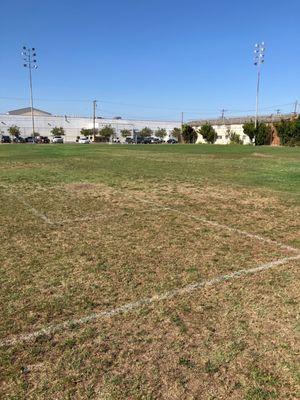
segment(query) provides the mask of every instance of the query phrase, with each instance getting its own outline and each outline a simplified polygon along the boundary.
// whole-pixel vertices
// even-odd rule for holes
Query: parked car
[[[161,144],[163,142],[162,139],[155,137],[151,137],[151,143],[154,144]]]
[[[176,144],[179,142],[175,139],[171,138],[167,140],[167,143],[172,144]]]
[[[60,136],[54,136],[52,140],[52,143],[64,143],[64,141],[62,137]]]
[[[1,143],[11,143],[11,139],[10,136],[3,135],[1,139]]]
[[[37,143],[37,142],[36,138],[32,137],[26,137],[25,139],[25,143],[28,143],[33,144]]]
[[[83,144],[89,144],[90,142],[89,138],[87,137],[80,137],[78,141],[78,143]]]
[[[152,138],[150,137],[144,137],[142,143],[145,144],[151,144],[152,142]]]
[[[126,137],[125,142],[127,144],[131,144],[135,143],[134,139],[130,137]]]
[[[19,136],[15,137],[13,139],[14,144],[15,143],[25,143],[25,139],[23,137]]]
[[[50,143],[50,139],[46,136],[37,136],[35,139],[37,143],[43,144],[43,143],[47,144]]]
[[[41,136],[41,143],[48,144],[50,143],[50,139],[46,136]]]

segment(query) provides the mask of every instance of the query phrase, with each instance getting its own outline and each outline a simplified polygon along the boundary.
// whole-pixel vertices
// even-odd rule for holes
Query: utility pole
[[[225,109],[222,109],[221,112],[222,113],[221,116],[223,124],[224,124],[225,116],[225,112],[229,111]]]
[[[298,103],[297,99],[294,104],[294,114],[297,115]]]
[[[96,114],[97,100],[93,100],[93,139],[95,142],[96,129],[95,124],[96,118]]]
[[[255,124],[255,128],[257,128],[258,119],[259,107],[259,96],[260,82],[261,68],[261,64],[264,63],[265,46],[264,42],[259,43],[255,44],[255,48],[254,53],[255,53],[254,60],[254,65],[257,66],[257,75],[256,96],[256,107]]]
[[[37,69],[36,51],[35,48],[28,48],[25,46],[23,46],[22,53],[21,53],[23,57],[24,62],[26,62],[22,65],[29,70],[29,76],[30,96],[31,111],[32,127],[32,136],[34,139],[35,135],[34,118],[33,99],[32,78],[32,69]]]
[[[276,111],[277,116],[278,115],[280,115],[280,111],[282,110],[278,109]]]
[[[184,114],[185,113],[181,112],[181,132],[183,130],[184,118]]]

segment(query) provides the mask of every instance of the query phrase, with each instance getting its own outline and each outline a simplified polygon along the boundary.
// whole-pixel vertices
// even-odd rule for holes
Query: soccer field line
[[[81,326],[94,321],[105,318],[109,318],[119,314],[124,314],[161,301],[179,297],[193,292],[204,287],[212,286],[219,283],[228,281],[271,269],[271,268],[288,263],[292,261],[300,260],[300,254],[292,257],[287,257],[259,265],[253,268],[239,270],[235,272],[218,276],[209,280],[199,281],[188,285],[181,288],[177,288],[151,297],[143,298],[134,302],[128,303],[106,311],[101,311],[97,313],[92,313],[81,318],[68,320],[61,323],[51,325],[30,333],[21,334],[13,336],[13,337],[0,340],[0,347],[17,345],[23,343],[28,342],[42,336],[47,336],[64,331],[75,326]]]
[[[277,241],[267,238],[263,236],[247,232],[238,228],[233,227],[210,220],[203,217],[199,217],[189,213],[167,206],[160,205],[156,204],[156,206],[161,208],[163,210],[169,211],[175,213],[180,214],[189,218],[206,224],[216,228],[225,230],[236,233],[240,235],[254,239],[274,245],[285,249],[293,252],[300,253],[300,249],[295,248]],[[135,197],[131,198],[137,201],[149,204],[153,204],[154,203],[148,200]]]

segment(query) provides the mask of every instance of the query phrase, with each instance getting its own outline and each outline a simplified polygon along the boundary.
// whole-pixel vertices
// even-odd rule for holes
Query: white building
[[[51,130],[55,127],[63,127],[65,132],[65,142],[75,142],[78,136],[82,136],[80,132],[82,128],[93,129],[93,117],[87,117],[55,116],[41,110],[34,109],[34,117],[35,131],[42,136],[51,136]],[[149,127],[155,135],[155,131],[160,128],[166,129],[167,133],[166,140],[170,135],[171,131],[176,127],[180,127],[181,123],[177,121],[134,120],[124,119],[118,119],[96,118],[95,123],[95,128],[99,129],[110,125],[116,131],[115,138],[124,141],[121,134],[121,129],[127,129],[136,134],[145,127]],[[27,137],[32,135],[32,122],[30,108],[24,108],[26,109],[14,110],[6,114],[0,114],[0,131],[1,135],[6,135],[10,126],[15,125],[19,127],[21,132],[21,136]]]
[[[198,138],[196,143],[205,143],[205,141],[200,133],[199,133],[201,126],[207,123],[213,127],[217,134],[217,139],[215,144],[229,144],[230,142],[229,133],[235,133],[239,135],[244,144],[250,144],[250,140],[248,136],[244,134],[243,128],[243,124],[247,122],[254,121],[255,117],[253,116],[244,116],[246,117],[223,118],[208,120],[204,120],[190,121],[189,123],[198,133]],[[279,139],[274,129],[273,124],[280,121],[282,119],[286,119],[288,120],[295,117],[295,114],[285,114],[283,115],[276,115],[260,116],[259,119],[260,122],[264,122],[272,126],[272,145],[279,145]]]

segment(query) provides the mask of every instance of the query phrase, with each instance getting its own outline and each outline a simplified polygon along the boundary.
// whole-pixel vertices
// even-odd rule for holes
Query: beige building
[[[215,144],[229,144],[230,140],[229,137],[229,133],[233,132],[239,135],[244,144],[251,144],[248,136],[244,134],[243,129],[243,123],[250,122],[255,120],[255,116],[246,116],[244,117],[222,118],[217,119],[205,120],[200,120],[190,121],[190,125],[198,132],[198,138],[196,143],[206,143],[199,131],[202,125],[208,123],[214,128],[218,135]],[[295,117],[295,114],[286,114],[282,115],[275,115],[263,116],[259,117],[259,121],[267,123],[272,125],[272,145],[278,145],[279,143],[276,131],[273,125],[276,122],[278,122],[283,119],[290,119]]]

